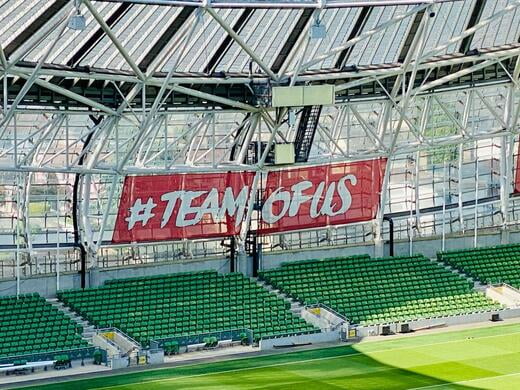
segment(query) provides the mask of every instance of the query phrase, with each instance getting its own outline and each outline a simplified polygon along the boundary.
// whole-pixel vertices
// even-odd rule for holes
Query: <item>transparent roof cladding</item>
[[[43,59],[49,64],[71,67],[88,67],[120,71],[132,71],[132,66],[114,42],[118,42],[137,67],[143,70],[188,72],[196,73],[231,72],[264,72],[243,46],[276,73],[282,68],[288,71],[295,69],[302,55],[305,62],[313,62],[309,70],[332,70],[349,65],[368,66],[400,63],[410,44],[410,37],[419,30],[420,15],[427,14],[423,52],[430,57],[519,43],[520,33],[520,12],[517,0],[503,0],[480,2],[475,0],[455,1],[395,1],[361,0],[316,2],[312,1],[239,1],[231,2],[216,0],[211,2],[212,10],[187,6],[203,4],[195,1],[86,1],[79,8],[87,26],[82,30],[60,29],[77,11],[70,0],[6,0],[0,6],[0,40],[7,59],[35,63]],[[315,25],[322,26],[322,34],[314,35],[310,32]],[[471,33],[461,37],[467,29],[475,29]],[[342,50],[347,42],[356,42]]]

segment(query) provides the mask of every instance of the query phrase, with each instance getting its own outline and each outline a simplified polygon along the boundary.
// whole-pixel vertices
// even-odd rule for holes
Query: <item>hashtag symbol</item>
[[[129,210],[130,212],[130,216],[124,219],[128,222],[128,230],[132,230],[136,223],[141,222],[142,226],[145,226],[149,220],[156,215],[151,212],[157,205],[153,201],[150,196],[146,204],[142,204],[141,197],[137,199],[134,204]]]

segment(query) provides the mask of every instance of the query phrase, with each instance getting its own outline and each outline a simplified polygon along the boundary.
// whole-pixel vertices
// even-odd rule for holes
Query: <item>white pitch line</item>
[[[418,387],[407,389],[409,390],[430,389],[436,388],[453,385],[456,384],[464,384],[479,381],[492,380],[494,379],[507,377],[516,376],[520,375],[520,372],[515,372],[517,373],[512,373],[494,376],[476,378],[468,380],[453,382],[449,382],[441,384],[432,385],[420,387]]]
[[[371,355],[379,353],[404,350],[432,346],[468,341],[468,339],[460,339],[441,342],[424,344],[420,345],[386,349],[374,351],[360,352],[344,355],[318,358],[271,364],[262,366],[248,367],[221,371],[208,373],[180,376],[172,378],[160,379],[152,380],[139,383],[141,384],[153,383],[160,382],[168,382],[183,379],[187,379],[205,376],[222,374],[252,370],[275,367],[319,361],[353,357],[361,355]],[[511,335],[520,334],[520,331],[505,334],[492,335],[472,338],[469,340],[479,340],[500,337],[506,337]],[[97,390],[103,390],[125,386],[123,384],[104,387],[94,388]],[[202,364],[200,363],[192,365],[194,366]],[[252,359],[250,357],[243,359]],[[188,366],[181,366],[184,368]],[[173,367],[166,369],[172,369]]]

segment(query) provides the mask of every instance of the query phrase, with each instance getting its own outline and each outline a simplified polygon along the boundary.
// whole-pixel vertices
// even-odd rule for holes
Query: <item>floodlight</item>
[[[71,30],[81,31],[85,30],[86,26],[86,20],[84,16],[80,14],[76,14],[78,15],[73,15],[70,19],[68,23],[68,28],[73,29]]]
[[[313,39],[321,39],[325,38],[327,34],[325,25],[321,23],[320,19],[317,17],[315,17],[314,22],[311,26],[310,29],[310,38]]]
[[[74,2],[76,9],[76,15],[73,15],[69,20],[68,24],[68,28],[73,29],[71,30],[81,31],[85,30],[86,25],[86,21],[85,16],[81,15],[80,8],[82,0],[75,0]]]
[[[310,27],[310,38],[313,39],[322,39],[326,37],[326,27],[318,21]]]

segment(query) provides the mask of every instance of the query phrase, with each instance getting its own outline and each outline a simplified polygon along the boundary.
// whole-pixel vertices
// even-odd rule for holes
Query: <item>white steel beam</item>
[[[300,71],[308,69],[312,66],[318,64],[328,58],[336,55],[362,41],[409,17],[428,7],[426,4],[422,4],[412,8],[412,9],[385,22],[370,30],[365,32],[354,38],[349,40],[343,44],[338,46],[323,54],[301,65]],[[292,76],[292,72],[288,72],[287,75]]]
[[[271,69],[264,62],[243,40],[220,16],[217,12],[210,7],[207,7],[206,10],[213,18],[229,35],[251,58],[251,59],[257,63],[260,67],[271,79],[276,81],[277,77]]]
[[[85,5],[106,34],[110,39],[114,45],[140,80],[145,81],[145,76],[131,57],[125,48],[124,48],[103,18],[97,11],[90,1],[91,0],[82,0]]]
[[[196,0],[192,1],[184,0],[97,0],[104,2],[112,2],[157,5],[178,7],[182,6],[212,8],[244,8],[267,9],[305,9],[309,8],[320,9],[350,8],[372,6],[391,6],[440,3],[447,2],[462,1],[460,0],[385,0],[335,1],[329,2],[321,0],[316,0],[303,2],[298,0],[278,1],[271,1],[267,2],[261,1],[242,1],[238,0],[229,2],[225,1],[212,2],[205,0]]]

